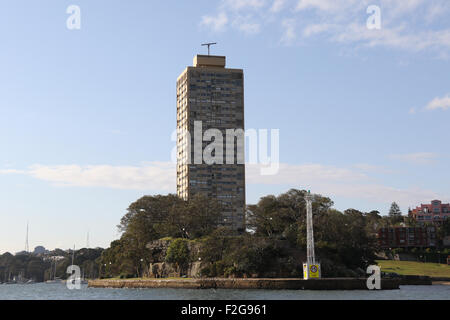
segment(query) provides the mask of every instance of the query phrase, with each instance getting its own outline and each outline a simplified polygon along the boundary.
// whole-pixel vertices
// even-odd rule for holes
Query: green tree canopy
[[[177,266],[178,270],[183,271],[188,265],[190,261],[190,254],[187,242],[185,239],[176,239],[171,242],[168,248],[165,260],[170,263],[173,263]]]

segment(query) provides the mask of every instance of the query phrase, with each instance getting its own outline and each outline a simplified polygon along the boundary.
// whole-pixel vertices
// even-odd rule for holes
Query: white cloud
[[[365,174],[348,169],[331,166],[327,166],[319,164],[309,164],[297,165],[285,164],[281,163],[277,175],[261,175],[260,172],[261,165],[246,165],[246,174],[248,179],[247,183],[264,184],[295,184],[301,181],[349,181],[349,182],[368,178]]]
[[[246,173],[247,183],[261,185],[286,185],[290,187],[310,189],[317,193],[323,194],[332,198],[336,196],[345,197],[351,199],[362,199],[378,203],[384,203],[388,204],[394,201],[404,206],[409,206],[436,198],[445,199],[445,197],[432,191],[418,188],[401,189],[374,182],[370,177],[356,170],[316,164],[297,165],[281,164],[280,169],[278,174],[273,176],[263,176],[259,174],[259,166],[255,165],[251,166],[246,166]],[[362,165],[354,165],[365,169],[376,170],[380,167],[364,164]]]
[[[352,166],[353,167],[364,172],[371,172],[387,174],[391,174],[394,172],[393,171],[383,166],[367,164],[368,163],[360,163]]]
[[[260,24],[252,22],[251,21],[251,17],[249,16],[244,17],[240,16],[241,17],[238,17],[234,20],[232,25],[236,28],[247,34],[255,34],[259,32],[260,30]]]
[[[284,19],[281,24],[283,29],[283,34],[281,38],[281,43],[285,45],[289,45],[293,43],[296,38],[297,37],[295,27],[296,29],[296,24],[294,19]]]
[[[313,24],[306,26],[303,30],[303,34],[305,37],[309,37],[314,35],[328,31],[332,26],[329,24]]]
[[[223,2],[224,6],[229,8],[233,10],[237,10],[248,9],[248,8],[253,9],[257,9],[262,7],[266,5],[266,1],[264,0],[224,0]]]
[[[286,185],[286,188],[307,188],[332,198],[336,196],[346,197],[350,199],[363,199],[386,204],[396,201],[402,205],[406,206],[436,198],[445,199],[443,196],[431,191],[417,188],[402,189],[384,185],[371,178],[366,172],[384,170],[380,167],[367,164],[358,164],[348,168],[318,164],[300,164],[296,165],[281,163],[277,174],[271,176],[261,175],[261,165],[246,165],[246,179],[247,184],[266,185]],[[23,174],[50,183],[56,187],[94,187],[130,190],[135,190],[176,192],[176,168],[172,162],[152,162],[138,166],[127,166],[93,165],[86,166],[74,165],[58,165],[54,166],[34,165],[26,170],[0,170],[0,174]],[[434,159],[434,154],[422,153],[424,154],[402,155],[396,158],[409,160]]]
[[[146,165],[140,166],[127,166],[93,165],[86,166],[74,165],[58,165],[54,166],[36,165],[31,166],[28,170],[1,170],[0,174],[24,174],[40,180],[49,182],[56,186],[87,187],[101,187],[119,189],[146,190],[156,190],[173,191],[175,184],[175,165],[171,163],[159,162],[153,162]]]
[[[427,49],[450,48],[450,30],[434,31],[427,31],[412,33],[408,33],[405,31],[409,28],[405,25],[400,25],[394,28],[383,28],[380,30],[368,30],[365,25],[355,23],[351,23],[332,37],[334,41],[344,43],[358,43],[370,47],[383,46],[416,51],[421,51]]]
[[[398,154],[390,155],[389,157],[390,159],[415,164],[429,164],[435,161],[436,159],[439,155],[435,153],[427,152],[421,152],[419,153],[402,154]]]
[[[244,23],[239,25],[239,29],[248,34],[254,34],[259,32],[260,30],[260,25],[256,23]]]
[[[271,12],[276,12],[274,13],[281,11],[284,7],[286,5],[286,1],[284,0],[274,0],[272,5],[270,9]]]
[[[26,173],[26,172],[22,170],[10,169],[0,169],[0,174],[22,174]]]
[[[208,15],[202,17],[202,19],[200,23],[200,25],[212,28],[213,31],[219,32],[224,31],[226,26],[228,22],[228,18],[226,14],[227,13],[221,12],[216,16],[212,16]]]
[[[429,24],[430,23],[434,22],[435,20],[448,12],[450,8],[450,3],[446,2],[448,3],[433,3],[428,9],[426,13],[426,20]]]
[[[296,6],[295,11],[299,11],[307,9],[316,9],[324,11],[335,11],[341,9],[344,5],[345,7],[345,1],[339,0],[299,0]],[[351,2],[353,2],[348,0],[347,3]]]
[[[424,0],[381,0],[381,5],[380,7],[385,11],[393,16],[397,16],[407,14],[409,14],[414,11],[420,9],[418,8],[427,2]]]
[[[427,50],[434,52],[439,58],[446,59],[450,48],[450,28],[446,19],[450,6],[448,0],[427,1],[423,0],[380,0],[377,4],[370,0],[270,0],[223,0],[219,6],[219,10],[230,15],[232,22],[237,16],[254,13],[257,20],[243,25],[238,29],[247,33],[256,33],[273,23],[280,23],[283,27],[283,33],[280,37],[280,43],[286,45],[292,45],[298,36],[295,31],[293,25],[304,31],[299,35],[306,39],[310,39],[327,31],[327,36],[323,40],[339,43],[346,46],[365,47],[376,47],[380,46],[417,52]],[[367,7],[374,4],[380,5],[381,11],[381,30],[369,30],[366,26],[366,20],[370,17],[366,11]],[[223,24],[216,24],[220,26],[212,29],[222,31]],[[205,16],[209,19],[204,24],[212,23],[212,16]],[[282,14],[273,15],[286,8]]]
[[[327,195],[333,195],[356,199],[354,198],[368,200],[377,203],[384,203],[388,204],[395,201],[402,206],[412,206],[419,203],[429,202],[432,199],[446,199],[444,195],[438,194],[430,190],[415,188],[401,189],[378,184],[341,184],[337,185],[329,185],[322,188]]]
[[[435,110],[439,109],[446,110],[450,108],[450,95],[446,95],[446,96],[441,98],[437,97],[428,103],[428,105],[424,108],[427,110]]]

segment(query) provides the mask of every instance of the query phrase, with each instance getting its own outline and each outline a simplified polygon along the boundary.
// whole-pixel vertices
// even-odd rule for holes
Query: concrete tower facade
[[[212,198],[216,198],[223,206],[222,219],[218,222],[237,231],[245,229],[245,199],[244,128],[244,82],[243,69],[235,69],[225,68],[226,60],[225,56],[198,55],[194,57],[193,66],[187,67],[180,75],[177,80],[177,195],[183,198],[187,199],[195,194],[200,193]],[[223,149],[210,151],[211,144],[218,141],[217,137],[212,138],[208,132],[222,133]],[[212,163],[204,157],[205,153],[214,155],[217,161]]]

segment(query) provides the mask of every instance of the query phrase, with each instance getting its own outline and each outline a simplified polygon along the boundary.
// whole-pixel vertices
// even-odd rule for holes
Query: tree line
[[[103,252],[100,260],[102,277],[132,276],[139,277],[145,276],[149,263],[156,262],[147,244],[158,239],[173,239],[165,261],[173,263],[182,268],[199,259],[203,266],[201,273],[205,276],[245,276],[253,274],[279,274],[297,276],[301,276],[302,253],[306,252],[306,206],[304,198],[307,191],[293,189],[278,196],[270,195],[261,198],[257,204],[249,206],[246,217],[247,230],[241,233],[237,233],[220,224],[220,205],[216,200],[198,195],[186,201],[174,195],[145,196],[132,203],[118,225],[122,234],[120,239],[113,241],[110,247]],[[374,262],[377,249],[376,232],[383,223],[383,218],[376,210],[366,213],[351,208],[342,212],[332,208],[333,200],[316,194],[313,204],[314,229],[317,255],[322,262],[324,276],[353,276]],[[198,244],[201,249],[199,254],[188,253],[188,244],[192,242]]]

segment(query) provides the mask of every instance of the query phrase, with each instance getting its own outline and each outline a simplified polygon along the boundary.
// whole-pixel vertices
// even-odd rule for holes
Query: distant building
[[[44,256],[44,261],[53,261],[51,262],[63,260],[66,258],[63,256],[46,256],[45,258]]]
[[[428,227],[402,227],[384,228],[380,228],[378,232],[378,243],[381,248],[398,248],[421,247],[436,247],[436,229],[433,225]]]
[[[444,204],[439,200],[434,200],[429,204],[422,204],[414,209],[413,210],[409,209],[408,216],[413,218],[420,223],[430,223],[439,224],[441,223],[450,217],[450,203]]]
[[[15,256],[24,255],[29,255],[29,252],[25,251],[19,251],[21,252],[17,252],[16,251]]]
[[[46,248],[42,246],[39,246],[35,247],[35,248],[33,252],[34,255],[44,254],[49,253],[49,251],[45,249]]]

